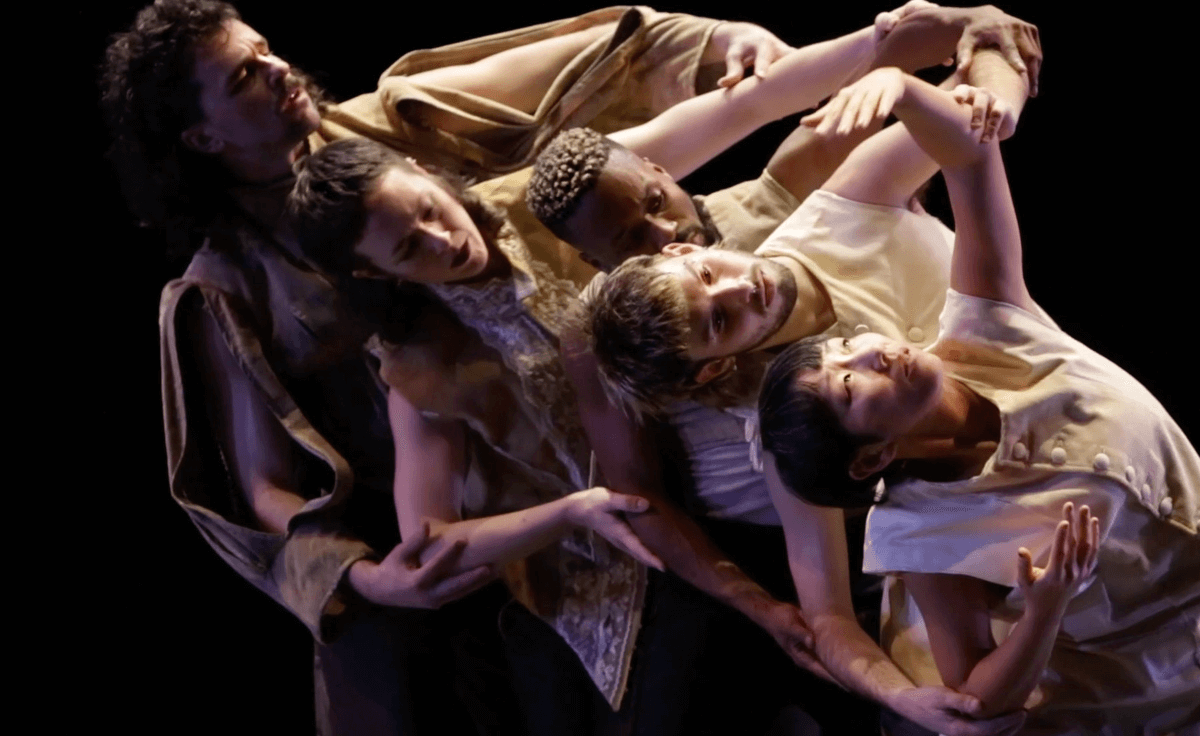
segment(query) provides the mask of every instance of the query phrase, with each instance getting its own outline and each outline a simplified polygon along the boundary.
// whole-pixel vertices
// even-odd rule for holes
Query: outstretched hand
[[[1083,505],[1076,516],[1072,502],[1063,505],[1063,518],[1056,529],[1049,562],[1046,568],[1034,567],[1030,551],[1022,547],[1018,552],[1018,583],[1028,605],[1048,610],[1063,606],[1095,569],[1099,544],[1099,518],[1091,516],[1089,506]]]
[[[709,42],[724,57],[726,64],[726,75],[717,81],[720,87],[729,88],[743,79],[746,69],[752,67],[755,77],[763,78],[773,63],[794,49],[782,41],[771,32],[755,24],[740,22],[723,21],[714,30]]]
[[[895,67],[885,67],[870,72],[854,83],[843,88],[824,106],[801,120],[802,125],[815,128],[816,135],[827,136],[834,134],[844,136],[885,120],[891,113],[896,103],[905,93],[904,73]]]
[[[422,525],[420,532],[399,544],[379,563],[361,559],[351,567],[349,575],[351,586],[366,599],[379,605],[414,608],[438,608],[481,587],[494,578],[493,571],[486,565],[455,574],[451,574],[465,546],[465,541],[460,540],[439,550],[422,565],[419,556],[430,542],[428,521]]]
[[[665,567],[661,560],[646,547],[629,526],[624,517],[628,513],[642,513],[650,508],[649,501],[638,496],[616,493],[606,488],[598,486],[571,494],[572,506],[571,521],[580,526],[590,528],[627,553],[644,564],[662,571]]]

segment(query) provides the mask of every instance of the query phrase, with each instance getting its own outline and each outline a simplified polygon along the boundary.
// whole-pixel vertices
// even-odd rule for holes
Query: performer
[[[379,137],[421,158],[470,174],[487,175],[523,165],[564,122],[619,126],[691,95],[703,63],[761,60],[763,68],[786,47],[760,28],[620,7],[403,58],[386,73],[377,92],[331,107],[226,4],[201,0],[163,0],[141,11],[131,30],[113,38],[102,75],[103,100],[115,138],[112,155],[134,212],[146,223],[161,227],[178,249],[204,241],[185,277],[166,286],[162,307],[164,395],[172,492],[222,559],[302,620],[319,642],[318,701],[321,730],[361,733],[453,729],[466,710],[411,712],[438,701],[410,688],[439,679],[450,663],[439,654],[414,665],[397,639],[423,640],[418,625],[441,626],[440,620],[397,611],[396,606],[435,606],[471,590],[489,577],[481,568],[447,578],[445,562],[458,554],[454,545],[421,568],[410,568],[425,540],[415,536],[400,546],[387,509],[392,470],[384,397],[359,353],[366,329],[344,299],[294,254],[292,237],[277,227],[294,159],[329,139],[356,133]],[[390,294],[373,291],[355,306],[387,304]],[[550,84],[564,66],[579,72],[565,84]],[[457,93],[497,89],[494,99]],[[533,79],[511,74],[513,67],[532,70]],[[628,85],[626,73],[646,83]],[[410,681],[404,670],[424,672]]]
[[[535,403],[552,408],[534,421],[554,427],[540,436],[564,437],[574,444],[579,432],[570,428],[569,396],[554,388],[555,369],[538,346],[562,327],[562,297],[570,293],[554,264],[539,263],[521,244],[509,222],[488,220],[476,205],[465,211],[452,193],[427,174],[366,144],[333,145],[306,161],[296,189],[296,210],[303,215],[297,227],[311,258],[337,274],[459,282],[436,287],[437,293],[503,357],[505,364],[519,377],[519,388],[540,399]],[[412,397],[412,386],[437,386],[414,402],[420,407],[428,400],[464,413],[463,402],[455,409],[455,394],[464,388],[431,380],[420,382],[408,377],[388,382]],[[798,625],[794,609],[775,601],[776,612],[754,611],[775,630]],[[401,371],[418,353],[411,344],[404,344],[396,360],[402,367],[390,367],[385,359],[384,372]],[[470,413],[475,425],[492,425],[509,415]],[[766,597],[756,585],[746,596],[750,606],[762,606]],[[797,649],[799,636],[788,632],[781,639]],[[450,376],[466,375],[462,367],[451,368]],[[490,436],[506,439],[506,432],[488,430]],[[913,701],[913,709],[935,707]],[[586,460],[575,459],[574,467],[582,468]],[[448,352],[427,360],[433,365]],[[597,678],[599,686],[611,681]],[[572,453],[559,450],[559,458]]]
[[[919,142],[943,167],[958,228],[938,341],[926,351],[874,334],[804,340],[788,349],[771,365],[758,406],[773,492],[781,514],[809,514],[811,505],[856,505],[874,500],[881,475],[887,482],[886,498],[872,509],[867,531],[866,570],[889,573],[883,641],[892,658],[918,683],[943,682],[980,698],[986,714],[1030,706],[1024,734],[1183,734],[1200,723],[1196,697],[1200,690],[1200,547],[1195,536],[1200,514],[1200,457],[1156,399],[1130,375],[1067,335],[1033,302],[1023,278],[1021,241],[998,145],[977,146],[956,124],[957,104],[948,96],[894,70],[868,77],[845,105],[821,109],[809,122],[845,129],[892,106]],[[812,540],[788,539],[795,569],[812,569]]]

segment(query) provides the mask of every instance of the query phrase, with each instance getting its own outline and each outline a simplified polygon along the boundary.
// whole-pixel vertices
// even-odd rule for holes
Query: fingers
[[[624,522],[614,518],[614,523],[602,530],[598,530],[607,539],[643,564],[665,572],[665,566],[659,558],[649,550]]]
[[[436,584],[428,590],[427,599],[430,607],[440,607],[445,604],[462,597],[484,586],[494,578],[493,572],[489,566],[484,565],[450,577]]]
[[[727,88],[736,84],[744,78],[746,59],[748,51],[742,44],[732,44],[726,55],[726,75],[717,81],[719,86]],[[752,54],[752,49],[748,52]]]
[[[454,544],[445,546],[434,554],[419,570],[414,580],[415,587],[422,590],[430,589],[450,573],[453,569],[466,545],[465,540],[457,540]]]
[[[1028,70],[1024,60],[1012,35],[1005,33],[1000,40],[1000,52],[1005,59],[1014,70],[1021,74],[1026,74]]]
[[[1018,35],[1017,42],[1022,58],[1026,60],[1027,65],[1028,81],[1030,85],[1030,96],[1036,97],[1038,93],[1038,83],[1043,56],[1040,43],[1040,37],[1037,27],[1026,24],[1022,26]]]
[[[1032,559],[1030,551],[1023,547],[1018,550],[1018,584],[1021,589],[1025,590],[1035,582]]]

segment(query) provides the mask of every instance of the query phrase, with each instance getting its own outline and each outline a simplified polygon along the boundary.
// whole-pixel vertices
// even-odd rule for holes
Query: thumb
[[[619,494],[613,493],[610,503],[610,508],[616,511],[635,512],[639,513],[648,510],[650,507],[649,501],[643,497],[627,494]]]
[[[963,713],[970,716],[976,716],[982,714],[982,703],[977,697],[947,689],[942,693],[943,707]]]

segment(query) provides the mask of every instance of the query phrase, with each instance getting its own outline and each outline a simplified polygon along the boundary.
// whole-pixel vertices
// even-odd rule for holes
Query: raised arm
[[[858,202],[904,208],[918,188],[938,171],[938,164],[916,142],[902,122],[876,133],[854,149],[819,188]],[[1006,103],[1015,120],[1020,114],[1027,96],[1028,87],[1023,76],[996,50],[986,49],[976,53],[972,64],[965,72],[959,71],[947,79],[939,88],[949,90],[963,82],[978,87],[986,88]],[[999,137],[1003,140],[1012,129],[998,130]]]
[[[874,66],[894,66],[909,72],[931,66],[958,51],[964,63],[948,82],[948,88],[964,81],[977,87],[986,87],[1007,102],[1015,120],[1026,98],[1025,69],[1036,70],[1041,62],[1040,46],[1035,45],[1037,29],[990,6],[978,8],[946,8],[910,3],[904,7],[914,6],[879,43]],[[781,144],[768,164],[767,171],[801,202],[819,187],[856,201],[904,207],[915,191],[938,170],[935,162],[916,144],[901,125],[873,134],[881,120],[872,125],[854,129],[844,136],[815,135],[810,128],[802,126]],[[979,42],[1009,49],[1007,55],[989,48],[973,51]]]
[[[454,89],[498,102],[528,114],[534,114],[546,91],[569,63],[592,44],[609,37],[617,25],[614,21],[508,48],[469,63],[431,69],[409,75],[410,80],[416,83]],[[721,66],[725,74],[716,83],[725,88],[741,80],[745,69],[753,68],[757,76],[763,76],[773,63],[792,49],[773,34],[757,25],[741,22],[717,22],[712,32],[704,35],[704,48],[699,55],[699,67]],[[669,14],[648,11],[646,21],[649,25],[666,18]]]
[[[1047,568],[1034,568],[1028,549],[1021,548],[1018,554],[1018,580],[1026,601],[1024,612],[1004,641],[997,647],[991,632],[989,610],[995,602],[995,587],[978,579],[958,575],[909,573],[902,576],[924,616],[934,658],[945,684],[980,698],[985,716],[1021,708],[1037,684],[1047,664],[1069,599],[1095,568],[1099,536],[1099,520],[1083,505],[1076,516],[1071,502],[1064,505],[1063,518],[1056,530]]]
[[[393,389],[387,399],[396,455],[395,504],[402,535],[417,534],[425,524],[435,537],[420,556],[425,563],[448,547],[458,546],[458,551],[448,569],[464,573],[480,566],[495,566],[524,557],[579,527],[591,528],[644,563],[661,568],[661,562],[642,545],[624,521],[623,514],[644,511],[648,505],[644,499],[615,494],[603,488],[586,489],[538,506],[497,516],[462,520],[457,504],[465,471],[464,452],[465,426],[460,422],[426,418]]]
[[[917,723],[940,733],[978,736],[1003,732],[1019,724],[1023,716],[1015,714],[986,721],[970,719],[982,712],[977,698],[940,687],[917,687],[862,630],[854,613],[849,588],[847,547],[842,510],[809,505],[786,491],[778,475],[773,459],[768,455],[764,460],[766,476],[772,500],[782,520],[791,570],[803,613],[813,629],[816,650],[821,662],[843,685],[879,702]]]
[[[586,348],[586,339],[576,331],[568,330],[560,337],[565,370],[575,389],[584,428],[591,442],[605,479],[613,488],[648,499],[650,510],[629,519],[631,527],[650,550],[665,562],[668,569],[699,589],[742,613],[768,632],[796,663],[828,677],[810,654],[811,636],[796,606],[776,600],[732,562],[691,518],[665,495],[660,467],[653,442],[644,426],[636,422],[608,400],[597,373],[595,359]]]

